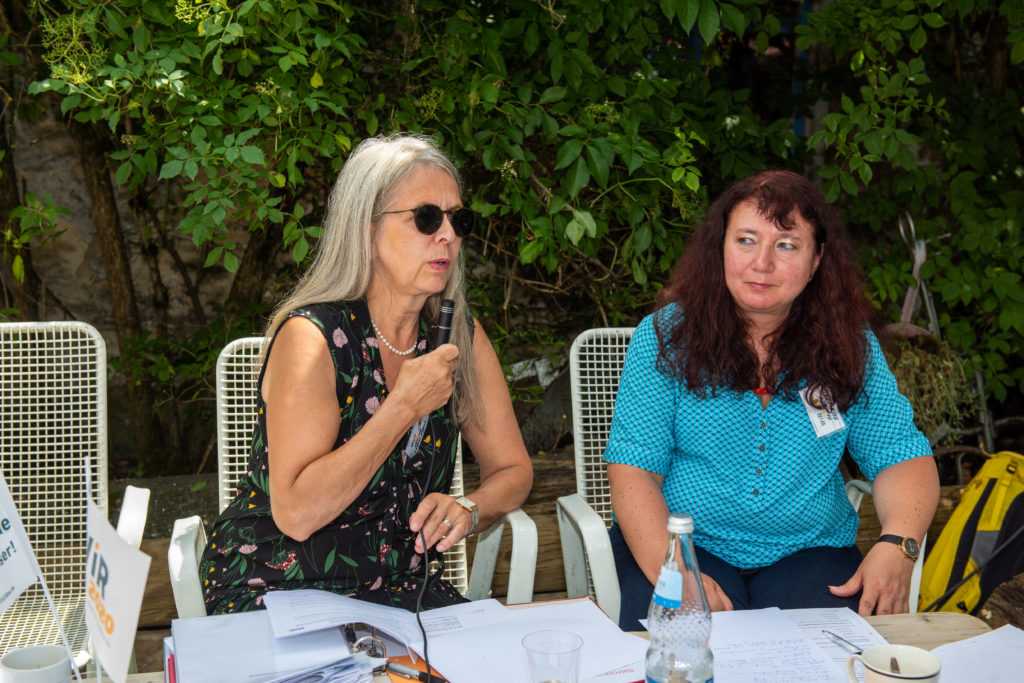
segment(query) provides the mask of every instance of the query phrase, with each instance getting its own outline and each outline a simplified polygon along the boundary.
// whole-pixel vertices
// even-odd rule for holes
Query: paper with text
[[[567,630],[579,635],[583,640],[580,662],[579,679],[583,681],[611,671],[629,666],[644,659],[648,644],[647,640],[621,631],[591,599],[557,601],[526,608],[506,610],[509,616],[507,620],[479,626],[456,634],[449,633],[430,638],[431,665],[452,683],[519,683],[530,679],[521,642],[524,636],[534,631],[549,629]]]
[[[280,638],[351,623],[366,623],[390,635],[414,650],[422,652],[422,640],[415,614],[401,608],[379,605],[319,590],[272,591],[265,596],[264,603],[272,617],[271,621],[275,636]],[[423,612],[421,618],[428,637],[446,633],[457,632],[480,625],[506,619],[508,611],[496,600],[490,599],[455,605]]]
[[[886,639],[862,617],[849,608],[822,608],[782,610],[786,615],[835,662],[842,668],[846,665],[850,653],[824,635],[822,630],[828,630],[849,641],[862,649],[887,643]]]
[[[714,683],[844,683],[848,680],[838,665],[784,613],[776,607],[758,610],[745,610],[713,613],[711,645],[714,656]]]
[[[631,664],[618,667],[612,670],[596,676],[584,679],[580,679],[582,683],[636,683],[644,681],[645,677],[645,661],[638,661]]]

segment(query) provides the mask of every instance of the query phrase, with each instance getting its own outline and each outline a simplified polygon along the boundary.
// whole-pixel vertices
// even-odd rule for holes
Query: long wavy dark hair
[[[841,220],[816,186],[801,175],[787,171],[767,170],[741,180],[724,192],[710,207],[703,221],[692,235],[670,281],[657,298],[657,308],[676,302],[680,308],[680,315],[655,317],[659,342],[658,369],[686,382],[689,388],[703,398],[726,388],[742,392],[760,385],[772,388],[778,395],[794,401],[802,381],[812,390],[821,389],[821,399],[845,412],[861,392],[868,352],[865,332],[877,314],[862,292],[863,278]],[[765,340],[768,359],[762,367],[748,334],[750,322],[737,308],[725,283],[723,248],[728,219],[734,207],[745,202],[755,202],[758,213],[783,230],[794,229],[794,211],[813,227],[816,253],[822,254],[816,273],[793,303],[785,322]]]

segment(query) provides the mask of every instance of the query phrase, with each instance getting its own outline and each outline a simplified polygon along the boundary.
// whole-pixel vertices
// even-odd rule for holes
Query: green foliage
[[[829,48],[837,68],[820,73],[821,91],[839,103],[808,142],[824,151],[827,161],[819,170],[828,198],[842,202],[852,226],[871,247],[865,252],[869,279],[881,304],[898,304],[911,283],[910,256],[898,238],[897,222],[905,213],[914,220],[918,237],[928,240],[928,256],[920,275],[936,294],[941,328],[952,347],[969,359],[972,368],[983,369],[988,390],[1001,402],[1010,390],[1024,390],[1024,292],[1020,286],[1024,249],[1019,235],[1023,206],[1021,157],[1024,145],[1021,72],[1008,69],[1024,52],[1024,6],[1012,0],[961,0],[949,4],[934,0],[837,0],[809,18],[809,26],[798,27],[800,47]]]
[[[390,128],[440,132],[469,173],[471,205],[489,219],[482,250],[486,261],[500,260],[511,277],[487,283],[499,291],[486,298],[502,304],[483,319],[521,330],[522,319],[510,304],[520,286],[532,289],[568,315],[548,317],[549,335],[565,336],[596,321],[634,321],[646,309],[677,258],[683,237],[702,212],[709,192],[755,167],[795,164],[797,141],[787,121],[771,122],[773,135],[765,135],[743,92],[716,91],[685,47],[688,30],[705,15],[712,39],[720,27],[719,10],[734,25],[746,26],[747,15],[713,2],[611,3],[581,1],[559,4],[557,15],[533,3],[509,2],[449,10],[446,3],[420,3],[415,33],[422,38],[418,53],[403,66],[401,77],[408,89],[388,98],[396,104]],[[761,18],[759,7],[746,5],[751,20]],[[428,30],[443,25],[443,34]]]
[[[596,319],[627,321],[646,309],[679,253],[682,238],[701,212],[710,191],[762,165],[799,165],[799,144],[786,118],[764,124],[750,106],[748,91],[717,88],[687,47],[691,28],[711,43],[753,25],[761,41],[780,23],[758,2],[718,3],[708,0],[620,3],[578,0],[547,8],[527,0],[459,6],[434,1],[418,3],[413,14],[401,3],[352,4],[323,1],[180,2],[173,8],[137,0],[111,4],[89,0],[50,20],[52,76],[33,85],[33,92],[62,94],[61,108],[80,120],[105,122],[123,144],[111,155],[117,182],[137,192],[164,184],[181,199],[167,207],[179,229],[205,250],[207,266],[238,267],[236,230],[259,231],[278,225],[295,261],[302,263],[316,238],[327,187],[355,140],[380,132],[407,130],[436,134],[466,171],[469,203],[489,219],[479,243],[483,260],[519,270],[516,277],[489,280],[502,307],[481,312],[484,319],[524,333],[509,346],[528,345],[532,328],[560,320],[524,321],[511,302],[511,287],[524,287],[515,304],[541,297],[550,305],[577,310],[548,333],[555,337]]]
[[[61,110],[81,121],[101,122],[115,134],[114,180],[137,197],[166,196],[158,218],[200,247],[206,266],[240,272],[246,235],[267,231],[300,267],[317,241],[328,189],[353,144],[367,136],[406,130],[434,135],[460,166],[466,183],[465,201],[485,217],[479,233],[466,241],[474,310],[487,326],[505,363],[566,343],[580,329],[597,324],[633,324],[647,311],[708,200],[731,181],[766,167],[788,167],[820,176],[826,194],[841,208],[861,245],[874,300],[891,316],[911,281],[909,255],[895,230],[898,218],[908,212],[930,251],[921,274],[936,295],[944,334],[953,348],[982,370],[996,399],[1024,387],[1021,216],[1022,104],[1019,64],[1024,60],[1024,9],[1017,0],[834,0],[799,24],[799,5],[758,0],[641,0],[609,3],[602,0],[441,2],[346,2],[339,0],[177,0],[176,4],[129,0],[78,0],[35,5],[50,77],[33,83],[32,94],[57,94]],[[190,400],[209,390],[203,378],[222,337],[142,341],[122,363],[123,372],[164,384],[167,400]],[[807,141],[794,134],[794,121],[822,101],[831,105]],[[796,47],[809,52],[809,67],[797,69],[784,34],[796,22]]]
[[[27,193],[23,204],[11,210],[8,223],[3,234],[3,251],[11,250],[11,268],[13,276],[19,281],[24,281],[24,260],[21,252],[30,246],[39,248],[63,232],[57,225],[58,216],[71,213],[66,207],[56,205],[47,191],[41,200],[32,193]]]
[[[110,155],[116,163],[115,181],[129,188],[171,182],[182,191],[177,227],[198,245],[213,244],[206,266],[220,263],[233,272],[237,267],[236,245],[229,237],[231,229],[262,230],[269,223],[287,225],[285,244],[300,263],[320,231],[300,204],[310,174],[338,167],[356,132],[350,119],[350,98],[358,102],[365,94],[356,75],[365,40],[346,29],[351,10],[336,3],[246,1],[233,8],[223,2],[193,3],[183,0],[175,7],[140,0],[116,4],[85,3],[45,24],[54,35],[50,42],[64,47],[50,52],[52,77],[32,85],[33,94],[55,91],[64,96],[60,107],[82,121],[105,121],[112,131],[121,133],[122,148]],[[91,46],[104,44],[103,52]],[[325,81],[335,90],[325,91]]]

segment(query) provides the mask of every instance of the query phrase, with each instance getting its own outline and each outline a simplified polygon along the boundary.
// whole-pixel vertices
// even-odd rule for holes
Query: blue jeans
[[[781,559],[771,565],[754,569],[739,569],[695,545],[696,558],[701,572],[714,579],[732,602],[734,609],[757,609],[774,606],[784,609],[819,607],[848,607],[857,611],[860,593],[846,599],[832,595],[827,586],[843,584],[855,573],[863,557],[857,547],[818,547],[802,550]],[[609,532],[621,593],[619,627],[627,631],[640,630],[639,619],[646,618],[654,587],[640,569],[627,545],[617,524],[613,524]]]

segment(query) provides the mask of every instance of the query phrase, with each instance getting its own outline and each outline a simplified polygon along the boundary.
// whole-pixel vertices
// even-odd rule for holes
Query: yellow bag
[[[1008,451],[993,454],[963,491],[963,496],[924,563],[920,594],[919,611],[953,611],[974,614],[996,587],[1024,570],[1024,456]]]

